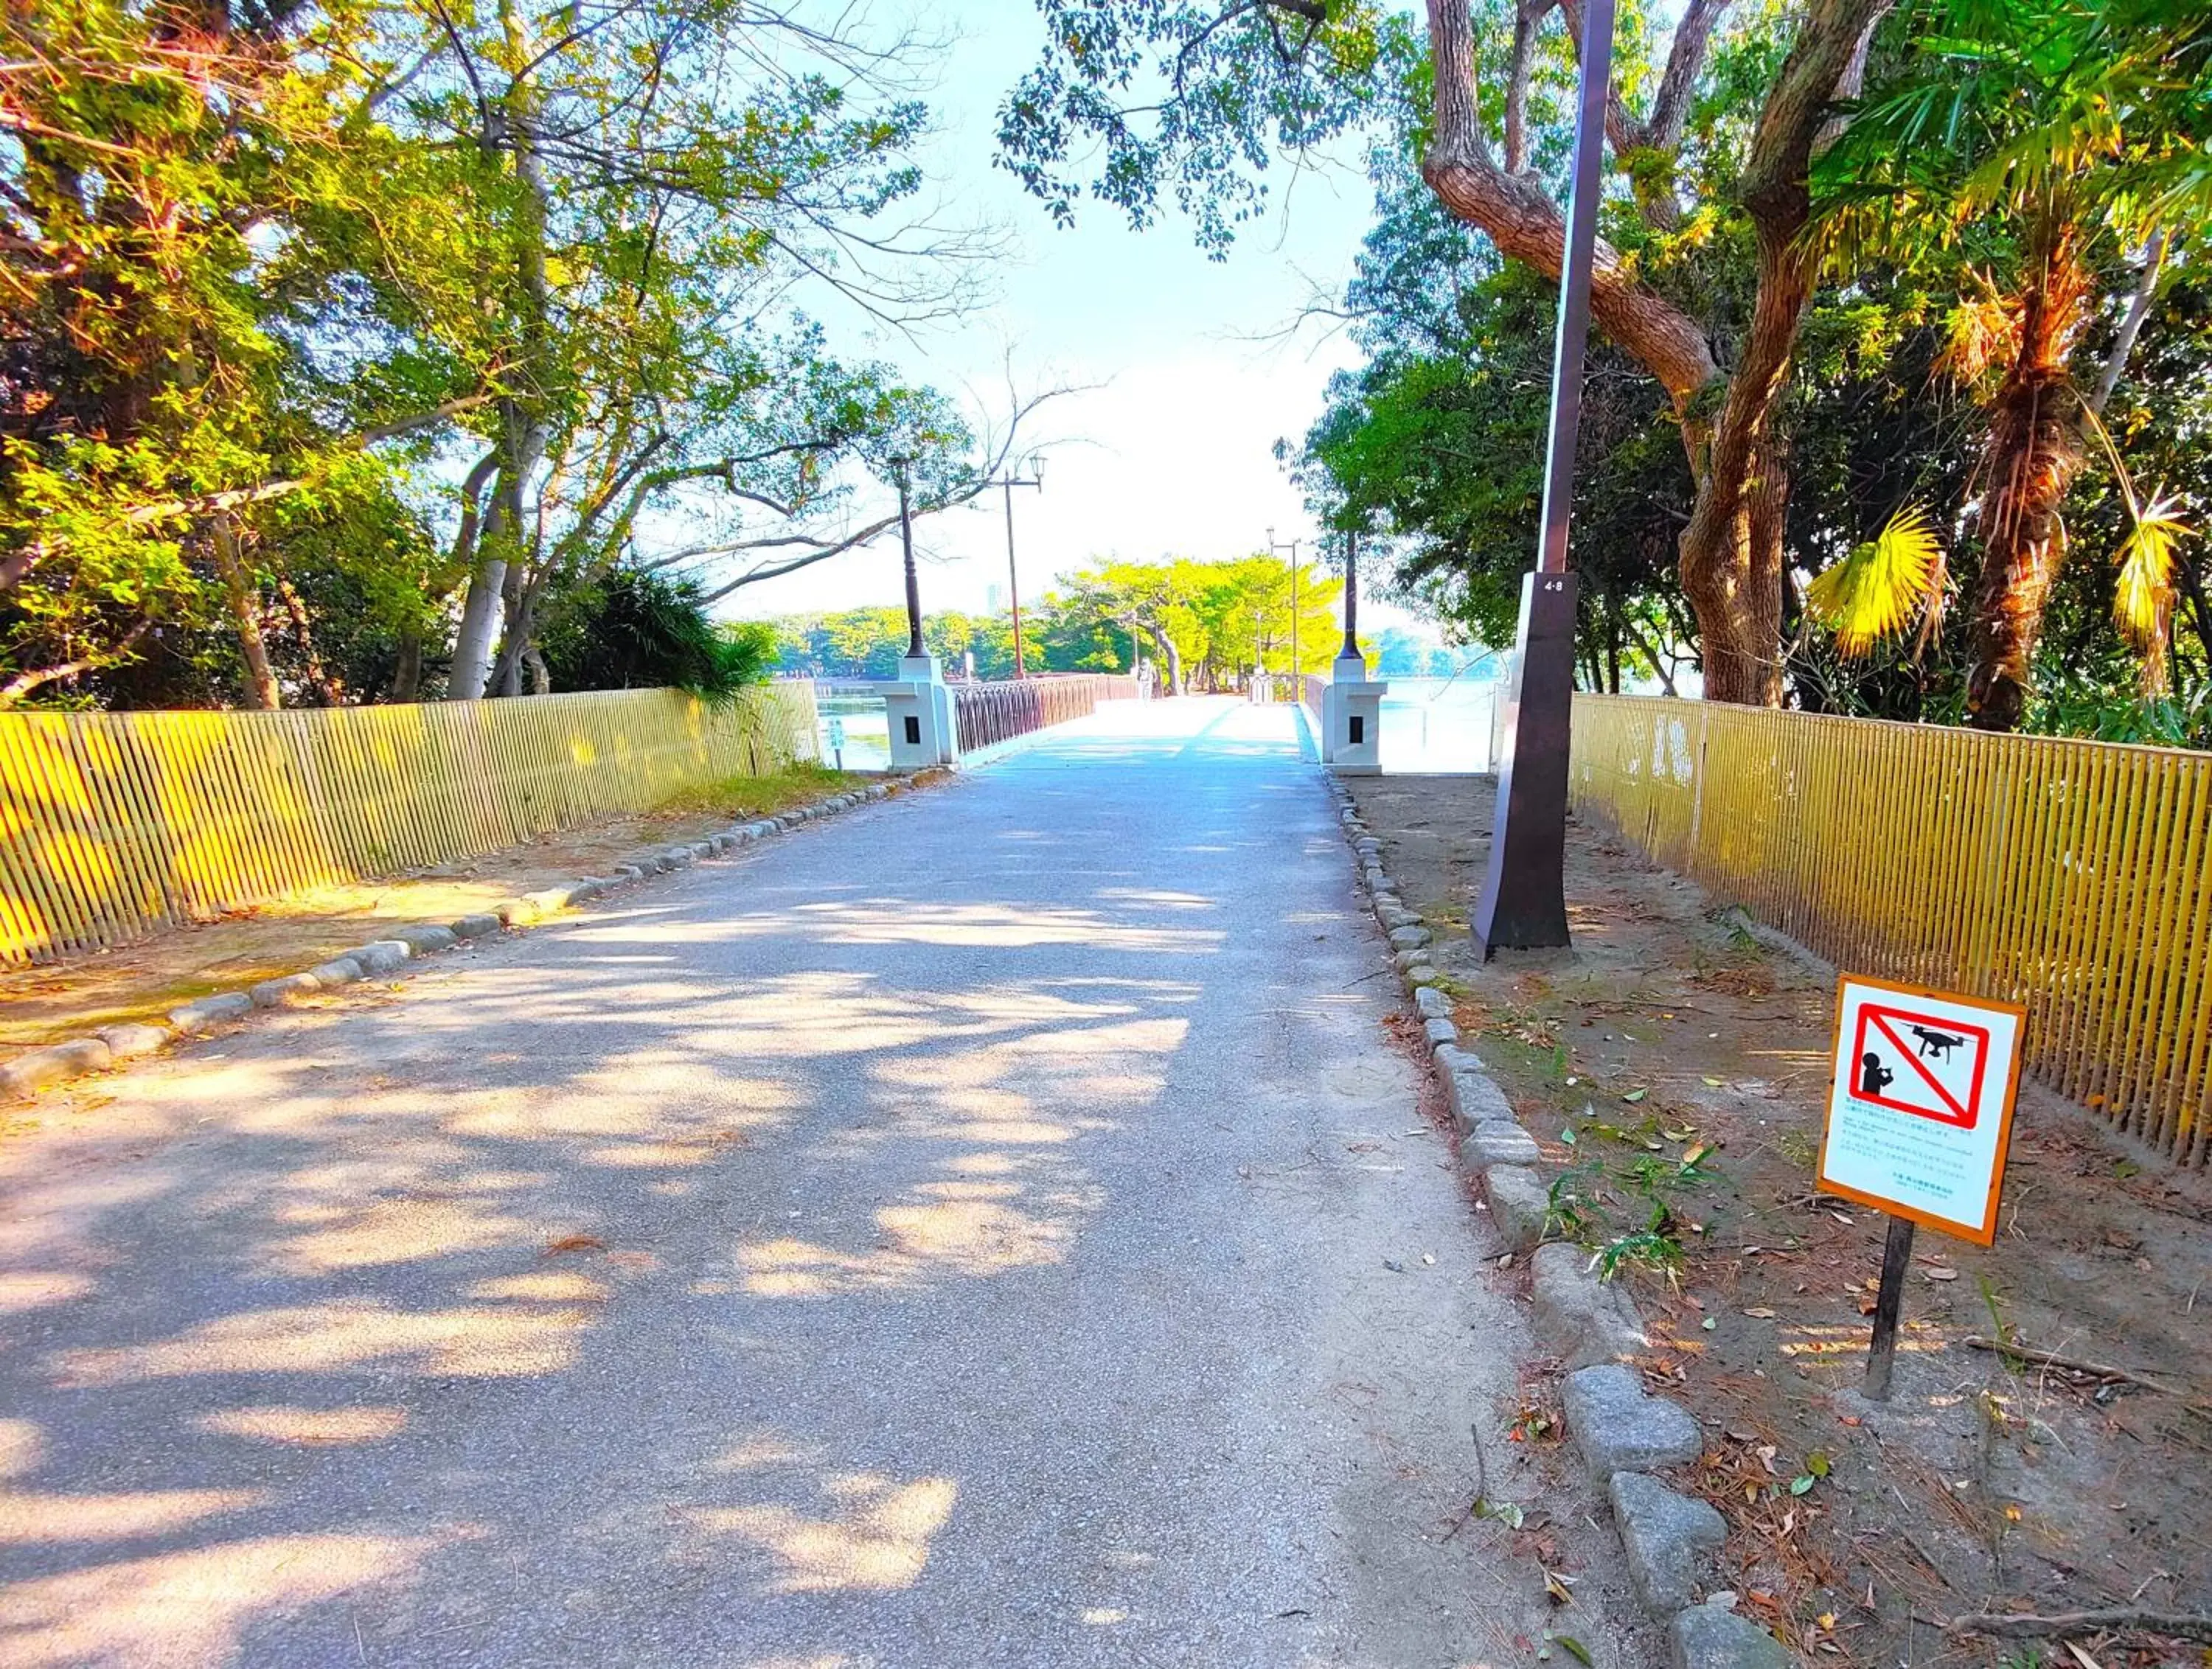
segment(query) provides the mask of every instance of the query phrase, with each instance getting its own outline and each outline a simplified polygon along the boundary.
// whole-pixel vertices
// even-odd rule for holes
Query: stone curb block
[[[650,874],[688,865],[810,820],[891,798],[912,785],[882,782],[805,806],[783,816],[735,826],[698,842],[617,867],[608,875],[504,901],[492,911],[472,913],[448,925],[426,924],[398,930],[394,938],[357,947],[311,969],[263,980],[248,990],[224,992],[194,1000],[168,1011],[169,1026],[125,1024],[101,1028],[94,1035],[31,1050],[0,1062],[0,1095],[21,1095],[125,1059],[157,1052],[174,1035],[192,1035],[260,1008],[279,1006],[292,998],[395,971],[414,956],[429,954],[495,933],[503,926],[526,925]]]
[[[356,963],[365,977],[375,977],[398,970],[412,956],[410,946],[398,938],[372,942],[342,953],[343,957]]]
[[[1669,1629],[1674,1669],[1791,1669],[1797,1660],[1767,1633],[1748,1619],[1710,1602],[1679,1611]]]
[[[250,1013],[254,1004],[252,997],[246,992],[232,992],[210,996],[191,1001],[170,1011],[167,1017],[177,1033],[190,1035],[204,1030],[214,1025]]]
[[[1617,1363],[1606,1363],[1580,1369],[1567,1375],[1562,1398],[1567,1428],[1595,1482],[1608,1484],[1613,1472],[1643,1471],[1694,1460],[1703,1450],[1702,1435],[1695,1419],[1673,1402],[1648,1394],[1637,1371]]]
[[[1452,1006],[1449,999],[1443,992],[1431,985],[1422,985],[1413,992],[1416,1009],[1427,1019],[1449,1018]]]
[[[1461,1151],[1463,1162],[1485,1172],[1493,1166],[1528,1166],[1541,1162],[1540,1150],[1516,1122],[1490,1120],[1474,1124],[1462,1133]]]
[[[1547,1223],[1550,1203],[1548,1190],[1537,1171],[1527,1167],[1507,1163],[1492,1165],[1484,1174],[1484,1185],[1492,1224],[1511,1253],[1532,1253],[1541,1241]]]
[[[99,1029],[95,1035],[108,1047],[112,1059],[119,1061],[154,1053],[166,1045],[171,1035],[168,1029],[148,1023],[124,1023]]]
[[[1726,1540],[1727,1526],[1722,1516],[1706,1502],[1675,1492],[1656,1479],[1639,1472],[1616,1472],[1610,1479],[1609,1494],[1615,1522],[1626,1551],[1632,1581],[1644,1603],[1656,1616],[1665,1617],[1690,1605],[1705,1554],[1719,1548]]]
[[[1533,1259],[1533,1302],[1539,1330],[1570,1367],[1579,1369],[1595,1364],[1610,1364],[1649,1347],[1644,1328],[1626,1294],[1616,1285],[1600,1282],[1585,1269],[1586,1255],[1575,1247],[1556,1242],[1539,1247]]]
[[[1425,949],[1431,944],[1431,936],[1425,928],[1410,926],[1393,930],[1389,936],[1389,941],[1394,947],[1402,950]]]
[[[81,1039],[25,1052],[0,1066],[0,1089],[10,1093],[26,1093],[52,1083],[109,1065],[112,1057],[109,1046],[98,1039]]]
[[[1460,1037],[1454,1023],[1449,1018],[1439,1017],[1425,1020],[1424,1032],[1432,1047],[1456,1047]]]
[[[278,1007],[297,997],[310,995],[322,988],[320,980],[310,971],[263,980],[252,986],[248,993],[254,1007]]]

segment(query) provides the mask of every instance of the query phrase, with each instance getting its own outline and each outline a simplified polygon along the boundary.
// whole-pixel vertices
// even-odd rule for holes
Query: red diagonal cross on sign
[[[1948,1087],[1936,1078],[1922,1062],[1916,1051],[1898,1036],[1883,1011],[1869,1007],[1868,1017],[1904,1058],[1906,1062],[1952,1111],[1961,1122],[1971,1123],[1974,1115],[1972,1108],[1961,1103]]]

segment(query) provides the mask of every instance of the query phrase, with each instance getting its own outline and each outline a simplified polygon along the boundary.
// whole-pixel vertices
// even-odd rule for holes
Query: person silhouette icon
[[[1869,1096],[1879,1096],[1893,1080],[1894,1074],[1884,1065],[1878,1053],[1869,1050],[1862,1058],[1859,1086],[1859,1094]]]

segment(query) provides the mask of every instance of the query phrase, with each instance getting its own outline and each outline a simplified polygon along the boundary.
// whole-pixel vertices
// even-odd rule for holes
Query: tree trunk
[[[2020,727],[2033,685],[2033,662],[2045,608],[2066,551],[2061,507],[2083,459],[2082,400],[2068,367],[2082,324],[2091,286],[2071,231],[2045,217],[2020,305],[2019,349],[1994,399],[1981,464],[1983,495],[1976,519],[1983,547],[1982,570],[1975,589],[1970,638],[1973,662],[1967,684],[1967,722],[1987,731],[2013,731]]]
[[[1708,700],[1770,707],[1780,705],[1782,688],[1780,646],[1784,555],[1782,532],[1787,502],[1787,477],[1778,444],[1762,435],[1741,458],[1701,478],[1691,521],[1680,537],[1683,591],[1698,618],[1705,697]]]
[[[311,618],[304,601],[288,580],[279,578],[278,591],[292,623],[310,688],[313,689],[319,705],[332,708],[345,704],[343,683],[330,674],[322,662],[313,640]]]
[[[237,524],[228,513],[221,513],[211,523],[211,544],[248,673],[246,695],[250,707],[270,712],[281,708],[281,690],[270,662],[261,628],[259,602],[246,574],[237,537]]]
[[[1181,653],[1172,639],[1162,628],[1148,625],[1145,629],[1152,640],[1159,660],[1165,668],[1170,695],[1184,695],[1184,678]]]
[[[390,700],[395,702],[413,702],[419,699],[422,682],[423,646],[421,633],[410,630],[402,636],[398,646],[397,658]]]
[[[491,677],[510,562],[518,559],[523,545],[524,496],[544,453],[548,438],[542,389],[549,373],[550,294],[546,274],[549,197],[535,147],[534,123],[538,92],[525,74],[517,74],[489,111],[481,144],[487,153],[510,152],[519,187],[509,236],[520,293],[520,317],[514,320],[521,347],[520,391],[499,401],[501,447],[493,510],[474,564],[456,644],[447,699],[480,700]],[[515,64],[531,64],[538,56],[526,15],[512,0],[502,0],[500,9],[507,46]]]

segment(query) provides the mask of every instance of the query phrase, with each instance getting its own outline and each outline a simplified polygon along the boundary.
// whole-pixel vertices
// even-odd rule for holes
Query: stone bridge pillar
[[[958,756],[957,731],[951,695],[943,681],[941,665],[934,655],[902,657],[899,679],[883,685],[889,723],[890,766],[896,770],[955,763]]]

